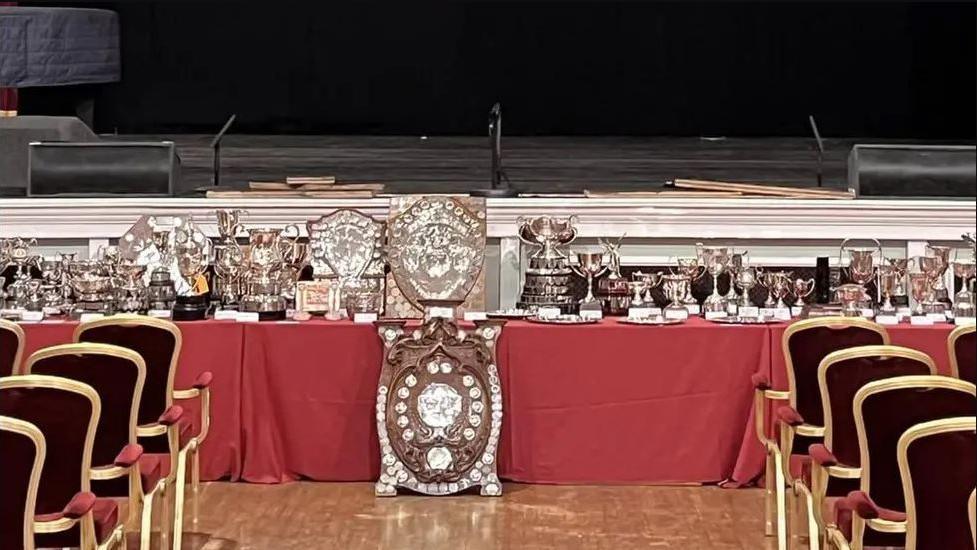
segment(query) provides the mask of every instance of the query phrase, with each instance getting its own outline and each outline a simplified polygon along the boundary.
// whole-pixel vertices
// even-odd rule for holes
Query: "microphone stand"
[[[215,187],[220,185],[220,175],[221,163],[220,159],[221,145],[221,141],[226,132],[229,130],[236,118],[236,114],[232,114],[212,141],[210,145],[213,150],[213,184]]]
[[[490,111],[488,128],[489,142],[491,153],[491,187],[486,189],[475,189],[470,192],[470,196],[487,197],[518,197],[518,192],[508,186],[509,181],[502,166],[501,151],[501,130],[502,122],[501,107],[500,103],[495,103]]]
[[[813,115],[809,115],[809,123],[816,141],[817,153],[817,187],[823,187],[822,175],[823,163],[824,146]]]

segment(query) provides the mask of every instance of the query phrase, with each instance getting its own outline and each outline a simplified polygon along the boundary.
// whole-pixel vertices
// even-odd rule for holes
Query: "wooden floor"
[[[718,550],[775,548],[773,539],[763,536],[763,503],[760,489],[722,489],[713,487],[625,486],[582,487],[506,484],[503,498],[465,496],[436,498],[410,495],[389,499],[374,498],[371,484],[301,482],[278,485],[234,483],[206,483],[202,491],[199,521],[195,527],[188,518],[183,548],[189,550],[289,550],[293,549],[396,550],[552,550],[703,549]]]
[[[817,164],[813,138],[734,138],[714,140],[689,137],[511,137],[504,138],[504,165],[513,188],[530,193],[579,192],[585,189],[653,189],[674,178],[692,178],[808,186],[816,183]],[[244,187],[248,181],[282,181],[286,176],[331,175],[348,182],[378,182],[386,184],[389,192],[464,192],[489,185],[490,161],[487,137],[475,137],[235,135],[225,136],[222,152],[222,183],[231,186]],[[188,187],[207,186],[212,180],[211,135],[103,136],[103,139],[147,140],[167,139],[175,142],[182,160],[183,177]],[[834,139],[825,141],[824,176],[825,187],[846,188],[847,157],[853,143],[879,140]]]

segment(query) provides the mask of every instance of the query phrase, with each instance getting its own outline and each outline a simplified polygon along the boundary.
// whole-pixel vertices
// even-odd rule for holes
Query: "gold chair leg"
[[[192,450],[192,466],[191,473],[192,495],[192,522],[195,527],[198,523],[199,515],[200,485],[200,449],[198,445],[193,445]]]
[[[151,545],[152,525],[152,521],[154,502],[156,496],[160,489],[159,484],[145,496],[142,504],[142,508],[140,532],[140,550],[150,550]]]
[[[170,546],[169,536],[171,524],[169,519],[170,515],[170,501],[167,494],[169,491],[170,487],[164,485],[161,492],[162,508],[160,522],[160,549],[163,550],[168,549]]]
[[[800,493],[804,495],[804,501],[807,523],[808,546],[810,550],[820,550],[821,529],[814,510],[814,502],[813,495],[805,488],[799,488]]]
[[[184,499],[186,484],[186,474],[188,455],[190,452],[189,448],[179,451],[176,474],[176,479],[174,487],[174,508],[173,537],[172,550],[181,550],[182,544],[183,518]]]
[[[787,499],[782,456],[778,452],[774,456],[775,482],[777,517],[777,546],[778,550],[787,550],[787,518],[786,501]]]
[[[768,452],[766,456],[765,481],[765,536],[769,537],[775,535],[776,507],[776,493],[774,487],[775,480],[773,455]]]

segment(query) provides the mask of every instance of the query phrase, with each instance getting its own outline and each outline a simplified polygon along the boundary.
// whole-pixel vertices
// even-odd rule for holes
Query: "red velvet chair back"
[[[787,368],[791,405],[801,416],[807,424],[818,426],[824,425],[821,397],[818,380],[818,368],[822,360],[830,353],[853,347],[872,345],[888,345],[889,338],[885,328],[877,324],[863,319],[844,317],[832,317],[802,320],[794,323],[786,329],[782,342],[782,346]]]
[[[30,550],[34,548],[33,524],[38,485],[45,455],[45,440],[39,429],[32,424],[13,417],[0,416],[0,453],[2,453],[2,468],[0,468],[0,495],[0,548],[21,548]]]
[[[24,344],[24,333],[21,327],[13,322],[5,320],[0,320],[0,377],[10,376],[16,373],[19,369],[19,365]]]
[[[919,423],[974,414],[977,403],[975,385],[944,376],[904,376],[868,383],[856,393],[854,405],[860,448],[860,465],[862,469],[860,488],[867,493],[878,506],[897,511],[906,511],[897,458],[897,446],[899,439],[906,430]],[[869,528],[866,532],[865,544],[891,545],[891,537],[878,536]]]
[[[948,342],[948,351],[951,363],[951,368],[953,376],[972,383],[977,384],[977,333],[974,326],[963,326],[955,329],[950,335]]]
[[[147,317],[118,315],[79,325],[75,332],[74,342],[89,342],[115,345],[135,351],[142,357],[145,364],[146,374],[139,407],[138,425],[154,424],[172,403],[173,382],[182,343],[182,337],[178,327],[169,321]],[[147,452],[168,452],[165,438],[160,437],[144,443]],[[158,439],[158,448],[152,445]]]
[[[938,373],[934,361],[927,355],[916,350],[895,346],[863,346],[834,352],[825,357],[819,368],[818,376],[825,416],[825,445],[844,466],[856,467],[860,466],[860,449],[853,408],[854,397],[857,391],[867,383],[898,376],[917,375],[934,375]]]
[[[49,376],[29,375],[0,379],[0,415],[14,417],[35,425],[45,436],[47,450],[37,494],[35,515],[61,513],[77,492],[90,491],[89,472],[93,440],[100,413],[100,403],[97,393],[88,385],[72,380]],[[44,535],[44,546],[78,546],[80,538],[79,526],[61,533]]]
[[[110,466],[120,451],[127,445],[136,443],[136,415],[145,375],[145,368],[142,358],[134,351],[116,346],[101,344],[82,343],[56,346],[39,350],[28,358],[24,370],[25,374],[36,374],[62,377],[85,383],[95,389],[101,399],[101,413],[97,427],[91,460],[93,467]]]
[[[905,432],[899,441],[898,456],[908,521],[906,542],[907,550],[973,548],[973,544],[968,507],[969,498],[977,482],[977,418],[972,416],[927,422],[914,426]]]

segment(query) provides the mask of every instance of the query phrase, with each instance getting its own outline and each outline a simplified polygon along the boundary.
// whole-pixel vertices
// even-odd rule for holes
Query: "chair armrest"
[[[838,464],[838,460],[824,444],[811,444],[808,449],[808,453],[812,460],[823,467],[835,466]]]
[[[197,378],[191,387],[198,389],[208,388],[212,381],[213,377],[212,373],[209,371],[203,371]]]
[[[114,458],[114,465],[125,468],[131,467],[136,464],[143,454],[144,451],[142,446],[137,444],[130,444],[125,446],[119,454]]]
[[[907,518],[905,513],[881,507],[876,504],[866,492],[862,491],[852,491],[847,498],[847,503],[856,515],[865,520],[879,519],[891,522],[905,522]]]
[[[183,400],[196,398],[200,396],[201,391],[208,389],[214,377],[210,371],[205,371],[200,374],[189,389],[181,390],[174,390],[173,395],[175,399]]]
[[[799,426],[804,424],[804,419],[792,406],[782,406],[777,409],[778,419],[783,423],[790,426]]]
[[[160,416],[158,423],[164,426],[171,426],[176,424],[182,418],[184,411],[182,407],[178,405],[172,405]]]
[[[61,513],[63,517],[71,519],[79,519],[92,510],[97,496],[90,492],[77,492]]]
[[[765,373],[754,373],[751,377],[751,382],[754,388],[758,390],[767,390],[771,389],[771,386],[769,378]]]

